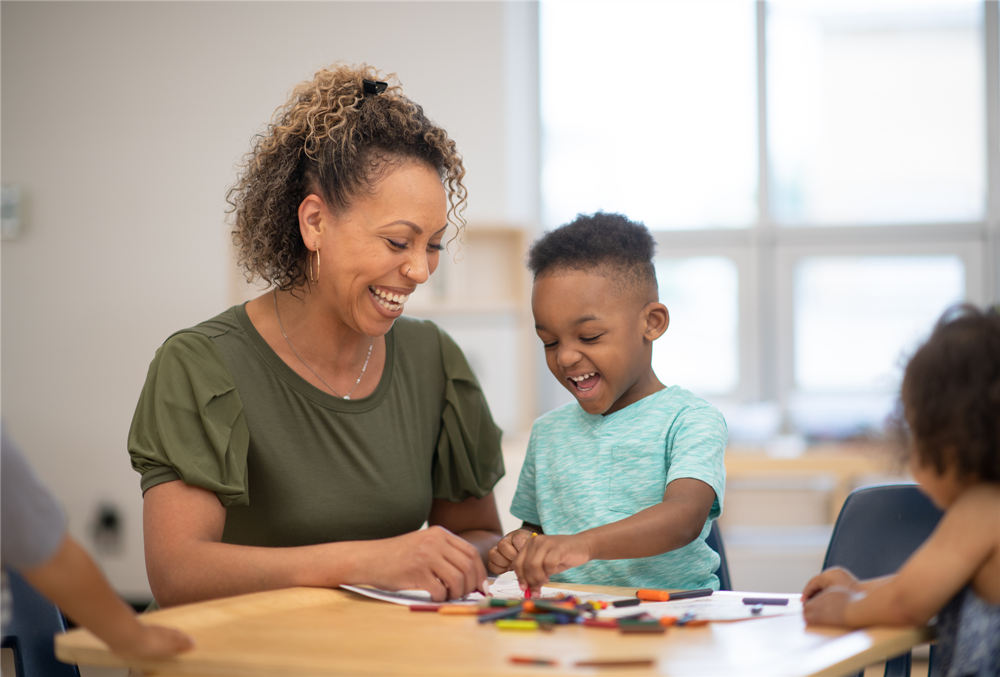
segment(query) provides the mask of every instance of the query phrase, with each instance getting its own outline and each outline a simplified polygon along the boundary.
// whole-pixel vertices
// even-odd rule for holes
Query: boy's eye
[[[590,343],[595,341],[599,339],[603,334],[598,334],[591,336],[580,336],[580,340],[585,343]]]
[[[543,344],[543,348],[547,350],[553,348],[557,345],[558,341],[551,341],[547,342],[543,340],[542,342]]]

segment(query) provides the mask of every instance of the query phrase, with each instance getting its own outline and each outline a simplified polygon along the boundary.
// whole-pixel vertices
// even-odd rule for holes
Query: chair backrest
[[[80,677],[78,666],[57,661],[54,652],[54,635],[66,630],[65,622],[58,608],[34,589],[14,570],[7,568],[6,572],[10,590],[13,610],[2,639],[2,646],[12,650],[17,677]]]
[[[928,537],[937,525],[942,513],[914,483],[872,485],[854,490],[845,501],[834,527],[822,567],[839,566],[846,568],[859,578],[866,579],[894,573],[902,564]]]
[[[914,483],[876,485],[856,489],[847,498],[837,518],[822,567],[843,566],[862,580],[895,573],[905,561],[929,536],[936,526],[942,513]],[[910,674],[912,654],[908,651],[887,661],[884,673],[885,677],[905,677]],[[934,652],[932,646],[930,662],[934,663]]]
[[[720,563],[718,568],[715,573],[719,579],[720,583],[720,590],[732,590],[725,549],[720,530],[717,521],[713,520],[710,531],[706,539],[706,543],[720,555]]]

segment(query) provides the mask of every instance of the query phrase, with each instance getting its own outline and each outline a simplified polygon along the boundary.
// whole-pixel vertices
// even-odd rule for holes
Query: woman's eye
[[[408,249],[408,243],[404,241],[397,241],[390,238],[386,238],[387,242],[393,247],[402,250]]]
[[[428,243],[428,250],[436,252],[442,252],[445,246],[441,243]]]

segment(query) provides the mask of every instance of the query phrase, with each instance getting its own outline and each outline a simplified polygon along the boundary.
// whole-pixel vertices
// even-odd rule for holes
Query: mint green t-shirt
[[[133,468],[141,474],[141,490],[176,479],[215,493],[226,510],[223,542],[248,545],[285,546],[388,537],[421,528],[435,498],[457,501],[486,495],[503,474],[500,438],[479,385],[459,347],[432,322],[400,317],[386,335],[386,361],[380,383],[369,397],[344,401],[311,385],[286,365],[260,336],[241,305],[167,339],[152,360],[127,440]]]
[[[572,534],[620,520],[661,502],[667,485],[676,479],[693,478],[704,482],[714,489],[716,497],[699,537],[684,547],[652,557],[611,560],[594,560],[551,577],[553,581],[652,588],[718,588],[718,555],[704,542],[713,520],[722,513],[725,478],[724,455],[728,435],[724,418],[716,408],[675,385],[648,396],[619,411],[606,415],[588,414],[575,401],[546,414],[535,421],[510,512],[521,520],[541,526],[546,534]]]

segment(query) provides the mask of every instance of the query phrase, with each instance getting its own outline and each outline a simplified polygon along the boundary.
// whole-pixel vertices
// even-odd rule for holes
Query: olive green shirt
[[[355,400],[342,400],[312,386],[283,362],[254,328],[241,304],[205,322],[170,336],[153,357],[129,432],[128,446],[133,468],[141,474],[141,491],[175,479],[214,492],[227,510],[223,542],[251,545],[288,546],[394,536],[420,528],[428,517],[433,497],[455,501],[486,495],[504,473],[499,434],[476,379],[460,349],[449,336],[429,321],[400,318],[386,335],[386,362],[380,382],[371,396]]]

